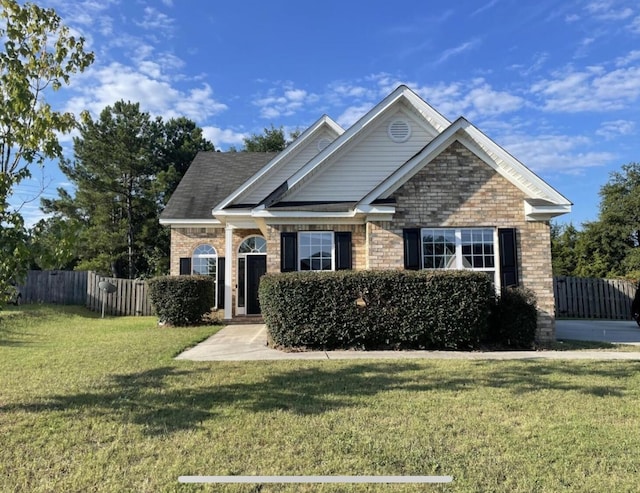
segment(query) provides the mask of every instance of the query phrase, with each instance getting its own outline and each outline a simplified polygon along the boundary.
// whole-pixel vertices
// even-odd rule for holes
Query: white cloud
[[[616,120],[614,121],[607,121],[602,123],[600,128],[595,133],[599,136],[605,138],[606,140],[610,140],[618,136],[631,135],[635,129],[635,122],[627,120]]]
[[[182,95],[175,101],[174,110],[178,116],[184,115],[193,120],[203,120],[210,116],[215,115],[227,109],[225,104],[215,101],[212,96],[213,92],[211,88],[208,84],[203,84],[202,88],[191,89],[187,95]]]
[[[491,116],[501,114],[518,110],[524,105],[524,101],[521,97],[512,95],[506,92],[493,90],[487,83],[473,89],[465,96],[464,101],[472,111],[484,116]]]
[[[285,96],[288,100],[293,101],[304,101],[307,96],[307,92],[303,90],[299,89],[293,89],[285,91]]]
[[[469,81],[465,81],[448,84],[440,83],[434,86],[425,86],[414,88],[418,93],[437,110],[451,118],[463,115],[470,119],[481,117],[489,117],[515,111],[523,107],[526,103],[524,99],[520,97],[507,92],[494,90],[484,79],[480,78]]]
[[[477,15],[491,8],[497,4],[499,0],[490,0],[489,2],[483,5],[477,9],[473,12],[471,14],[472,17]]]
[[[456,56],[473,49],[480,44],[480,38],[476,38],[469,41],[463,43],[453,48],[448,49],[442,52],[441,56],[437,59],[435,63],[439,64],[444,62],[450,58]]]
[[[549,58],[549,54],[545,52],[536,52],[533,56],[530,64],[527,65],[523,64],[514,64],[507,68],[515,70],[523,77],[528,77],[532,74],[539,71],[543,66],[548,59]]]
[[[237,132],[230,129],[222,129],[218,127],[210,126],[205,126],[202,128],[204,137],[211,141],[217,149],[226,148],[232,145],[234,146],[243,145],[245,137],[249,137],[247,133]]]
[[[152,7],[145,7],[144,12],[144,16],[142,21],[135,21],[136,24],[144,29],[156,32],[161,31],[164,35],[168,35],[172,33],[174,28],[174,19]]]
[[[336,120],[339,125],[346,129],[353,125],[356,122],[363,116],[373,107],[373,103],[365,103],[360,105],[348,107]]]
[[[640,34],[640,16],[636,16],[629,25],[628,28],[633,32],[637,34]]]
[[[615,61],[616,66],[621,67],[628,65],[635,61],[640,60],[640,50],[631,50],[627,55],[622,57],[618,57]]]
[[[565,174],[581,174],[587,168],[603,166],[610,163],[616,159],[616,155],[610,152],[589,150],[590,140],[583,136],[557,135],[543,135],[533,136],[522,134],[513,134],[500,137],[500,143],[505,149],[535,172],[553,172]]]
[[[494,116],[515,111],[525,106],[526,102],[522,97],[503,91],[496,90],[482,78],[461,81],[449,83],[439,82],[432,85],[420,85],[411,81],[405,81],[394,75],[387,73],[377,73],[364,78],[365,82],[374,84],[373,88],[359,81],[351,83],[342,82],[330,84],[327,99],[335,106],[347,105],[347,109],[342,112],[337,120],[339,124],[349,126],[359,119],[362,115],[401,84],[406,85],[416,92],[438,111],[451,118],[463,115],[470,119]]]
[[[555,78],[543,80],[534,84],[531,88],[531,92],[542,99],[542,109],[548,111],[562,112],[605,111],[623,109],[640,98],[640,67],[619,68],[609,72],[600,67],[588,67],[582,71],[569,70],[568,72],[555,74]]]
[[[403,81],[400,77],[387,73],[383,72],[381,73],[373,74],[367,77],[365,80],[375,83],[378,87],[377,94],[373,94],[373,98],[378,99],[387,95],[394,90],[401,84],[405,84],[409,86],[410,84]]]
[[[576,14],[570,14],[565,17],[565,22],[570,23],[576,22],[576,21],[580,20],[580,16]]]
[[[50,0],[51,4],[62,18],[65,24],[71,27],[75,26],[81,28],[80,30],[87,40],[91,39],[91,28],[95,28],[98,32],[104,36],[110,36],[113,32],[113,18],[109,15],[105,13],[110,7],[118,3],[120,0],[107,0],[99,1],[89,0],[70,2],[67,0]]]
[[[151,61],[145,60],[146,61],[141,61],[138,67],[141,73],[145,74],[152,78],[158,79],[162,79],[162,72],[159,64]]]
[[[583,58],[588,56],[589,52],[589,47],[593,44],[596,39],[595,37],[587,37],[580,40],[573,59]]]
[[[199,88],[191,89],[187,92],[179,90],[166,81],[155,78],[149,74],[118,63],[113,63],[106,67],[92,68],[77,78],[72,88],[77,95],[69,99],[67,110],[78,114],[86,108],[95,118],[103,108],[120,100],[139,102],[142,110],[166,118],[186,116],[197,121],[202,121],[225,110],[227,106],[215,100],[212,95],[211,87],[205,84]]]
[[[633,15],[633,10],[628,7],[618,9],[614,8],[612,0],[597,0],[587,4],[585,8],[589,14],[599,20],[606,21],[617,21],[626,19]]]
[[[357,83],[353,84],[344,82],[337,82],[329,85],[329,92],[333,95],[339,98],[362,99],[371,99],[377,97],[376,91],[365,87]]]
[[[307,105],[314,104],[320,99],[318,95],[301,89],[295,89],[291,83],[287,83],[282,87],[268,89],[266,96],[257,97],[252,103],[260,108],[260,116],[265,119],[274,120],[286,116],[291,116],[302,110]],[[278,94],[281,90],[282,94]]]

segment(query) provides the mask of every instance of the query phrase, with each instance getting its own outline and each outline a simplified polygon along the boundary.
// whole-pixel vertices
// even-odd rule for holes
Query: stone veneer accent
[[[456,140],[452,145],[421,170],[393,194],[397,204],[393,222],[368,223],[366,239],[369,253],[367,268],[374,269],[403,268],[404,263],[403,238],[403,228],[422,227],[512,227],[517,229],[518,259],[520,284],[536,292],[538,303],[538,327],[537,338],[542,341],[555,340],[554,301],[552,278],[550,242],[550,228],[548,222],[529,222],[525,220],[524,209],[525,194]]]

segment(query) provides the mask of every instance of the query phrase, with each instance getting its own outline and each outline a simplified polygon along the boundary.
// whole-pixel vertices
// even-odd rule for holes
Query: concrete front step
[[[222,322],[227,325],[245,325],[262,324],[264,323],[263,319],[261,315],[251,315],[249,316],[237,316],[230,320],[226,320]]]

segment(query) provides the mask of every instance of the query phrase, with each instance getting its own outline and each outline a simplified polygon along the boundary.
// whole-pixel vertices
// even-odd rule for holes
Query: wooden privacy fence
[[[606,279],[582,278],[560,276],[554,278],[555,310],[557,317],[609,319],[631,320],[631,304],[634,298],[637,285],[631,281]]]
[[[93,311],[101,311],[103,300],[105,301],[105,314],[114,315],[136,315],[140,316],[153,314],[152,308],[148,296],[148,291],[146,283],[141,280],[135,280],[111,278],[98,275],[90,271],[88,274],[87,287],[86,306]],[[99,281],[107,281],[115,286],[115,292],[106,294],[99,287]]]
[[[44,271],[29,270],[24,285],[19,286],[22,296],[23,303],[43,303],[66,304],[85,305],[87,294],[87,272],[77,271],[62,271],[58,270]]]
[[[100,276],[90,271],[57,271],[28,271],[25,283],[20,286],[23,303],[47,303],[84,305],[91,310],[101,312],[103,299],[105,303],[105,314],[114,315],[152,315],[153,311],[149,299],[147,286],[144,281],[112,278]],[[115,286],[115,293],[106,293],[100,290],[99,281],[107,281]]]

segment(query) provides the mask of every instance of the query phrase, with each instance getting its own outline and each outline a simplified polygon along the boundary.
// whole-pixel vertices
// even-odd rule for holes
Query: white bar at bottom
[[[452,476],[180,476],[177,480],[181,483],[449,483],[453,480]]]

